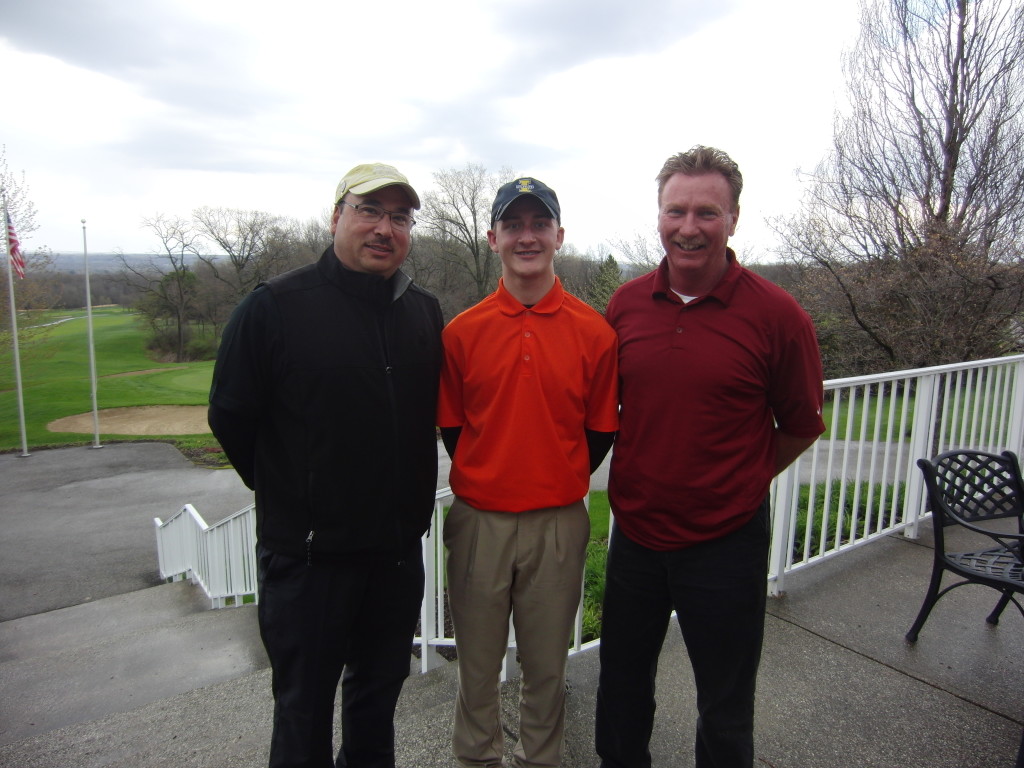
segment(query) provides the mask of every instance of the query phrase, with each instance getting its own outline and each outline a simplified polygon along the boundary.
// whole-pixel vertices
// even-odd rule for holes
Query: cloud
[[[699,0],[646,0],[637,4],[611,0],[571,0],[555,3],[544,0],[526,0],[518,3],[496,6],[495,30],[516,46],[517,59],[553,69],[572,67],[592,59],[653,53],[695,33],[712,20],[726,16],[738,5],[735,0],[710,3]]]
[[[163,61],[181,17],[179,11],[165,4],[144,2],[121,3],[116,0],[51,0],[47,2],[9,3],[5,6],[3,36],[25,51],[45,54],[82,68],[114,76],[127,76],[131,73],[156,67]]]
[[[284,95],[266,91],[246,73],[245,58],[237,54],[245,48],[243,27],[212,21],[187,4],[141,0],[128,3],[117,0],[51,0],[47,2],[10,3],[5,9],[2,36],[20,50],[52,57],[68,65],[112,78],[126,85],[141,96],[186,113],[229,116],[242,120],[270,107],[268,99],[279,103],[286,100]]]
[[[736,155],[750,181],[744,224],[756,221],[758,195],[772,203],[787,198],[774,187],[821,145],[817,135],[830,129],[830,78],[838,32],[827,20],[856,0],[787,0],[770,6],[753,0],[646,0],[641,3],[570,0],[441,0],[393,0],[386,4],[292,0],[286,5],[268,0],[7,0],[0,30],[0,68],[7,73],[7,100],[18,107],[0,114],[0,132],[13,170],[25,169],[40,216],[39,240],[60,248],[75,246],[78,219],[88,215],[97,249],[139,249],[138,221],[159,211],[181,216],[202,205],[254,208],[302,218],[317,214],[343,171],[367,160],[394,162],[425,192],[434,172],[471,162],[540,176],[558,189],[573,239],[580,245],[645,229],[651,216],[652,178],[664,157],[698,142],[719,144]],[[611,194],[616,195],[615,216],[603,212]]]

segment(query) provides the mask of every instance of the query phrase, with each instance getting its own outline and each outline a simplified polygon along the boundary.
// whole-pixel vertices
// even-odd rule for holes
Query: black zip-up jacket
[[[258,287],[237,306],[224,332],[213,376],[209,414],[210,426],[246,485],[256,491],[257,538],[268,550],[312,560],[390,557],[403,552],[429,528],[437,477],[435,415],[441,356],[442,317],[438,300],[399,271],[390,279],[345,269],[329,247],[317,263],[283,274]]]

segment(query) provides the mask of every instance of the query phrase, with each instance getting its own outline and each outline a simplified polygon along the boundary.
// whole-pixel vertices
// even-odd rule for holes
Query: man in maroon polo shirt
[[[597,708],[596,742],[602,768],[650,767],[649,742],[653,725],[655,671],[671,613],[675,609],[693,669],[697,691],[696,768],[750,768],[753,762],[754,693],[763,637],[769,539],[768,489],[772,480],[822,434],[822,368],[812,321],[787,292],[740,266],[727,242],[737,225],[742,177],[736,164],[722,151],[699,146],[668,159],[659,175],[659,232],[666,255],[657,269],[620,287],[608,305],[607,318],[618,334],[621,413],[608,490],[615,521],[609,553],[601,644],[601,670]]]

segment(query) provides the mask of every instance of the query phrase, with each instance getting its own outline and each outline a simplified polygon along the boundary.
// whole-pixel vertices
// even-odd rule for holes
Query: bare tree
[[[621,260],[633,265],[637,274],[645,273],[657,268],[664,254],[657,231],[646,233],[635,233],[632,240],[618,239],[611,243],[611,248],[619,254]]]
[[[217,340],[232,311],[239,301],[238,288],[214,274],[213,268],[205,260],[197,260],[192,267],[196,278],[192,301],[189,311],[189,318],[196,323],[212,341],[209,352],[215,353]]]
[[[0,145],[0,192],[20,241],[26,265],[24,279],[14,279],[15,308],[19,311],[52,307],[58,301],[60,293],[55,281],[51,250],[43,245],[31,252],[25,245],[26,237],[37,229],[35,205],[29,196],[29,189],[24,172],[16,173],[9,170],[5,145]],[[10,268],[8,264],[3,264],[0,273],[3,287],[0,291],[0,364],[4,365],[0,378],[0,389],[6,386],[4,379],[11,367],[7,364],[13,356],[13,344],[6,270]],[[50,329],[18,321],[18,336],[21,358],[25,359],[33,354],[32,342],[46,335]],[[2,215],[0,211],[0,226],[5,226]],[[8,260],[5,252],[2,259]]]
[[[464,267],[450,258],[448,245],[429,234],[423,233],[414,237],[409,256],[402,266],[402,271],[409,275],[419,285],[435,294],[440,301],[443,317],[450,319],[477,302],[475,284],[469,279]]]
[[[189,323],[193,316],[197,295],[197,277],[192,267],[199,260],[201,236],[187,219],[169,218],[159,214],[143,222],[160,240],[163,252],[160,257],[167,264],[159,263],[155,257],[142,265],[122,255],[120,259],[122,265],[121,278],[141,294],[138,308],[151,324],[159,348],[164,329],[168,327],[173,335],[173,352],[176,363],[188,358],[186,346],[190,333]]]
[[[29,188],[23,171],[19,174],[10,171],[7,160],[6,151],[6,145],[0,145],[0,195],[5,203],[13,225],[23,245],[26,237],[37,229],[35,206],[29,196]]]
[[[29,189],[24,172],[17,174],[10,171],[7,161],[5,145],[0,145],[0,197],[11,219],[12,224],[21,244],[21,248],[26,260],[26,265],[38,270],[40,266],[49,266],[49,252],[45,247],[38,252],[35,265],[25,245],[26,237],[38,227],[35,222],[36,212],[34,204],[29,197]],[[4,288],[0,292],[0,328],[9,331],[10,327],[6,270],[9,265],[0,261],[0,274]],[[25,305],[29,295],[33,293],[38,281],[32,280],[27,283],[22,280],[15,280],[16,307],[22,309],[31,308]],[[0,227],[5,227],[2,210],[0,210]],[[26,269],[27,276],[33,273]],[[4,338],[4,342],[9,342],[9,338]],[[2,239],[6,243],[6,234]],[[8,255],[2,256],[6,260]]]
[[[572,244],[565,241],[554,257],[554,269],[560,280],[564,289],[584,301],[589,303],[589,290],[592,279],[597,270],[597,262],[591,259],[590,254],[583,254]]]
[[[19,314],[18,329],[19,357],[23,364],[32,359],[47,354],[40,342],[48,337],[53,326],[36,324],[29,312],[59,306],[60,296],[59,276],[53,266],[53,254],[47,247],[43,246],[25,254],[25,279],[14,279],[15,306]],[[0,389],[13,389],[14,383],[12,330],[10,320],[9,293],[5,285],[0,292]],[[84,300],[84,286],[79,296]],[[3,283],[8,279],[4,274]]]
[[[464,168],[442,170],[433,175],[436,191],[425,195],[422,209],[418,216],[426,230],[439,246],[441,256],[466,274],[473,284],[473,301],[479,301],[495,289],[500,270],[499,258],[489,249],[486,236],[490,222],[490,209],[497,188],[514,177],[511,171],[505,168],[495,176],[491,174],[480,164],[467,164]]]
[[[830,370],[830,376],[886,366],[911,367],[1003,355],[1022,346],[1015,322],[1024,306],[1024,261],[1021,250],[1024,215],[1024,10],[1015,0],[863,0],[859,40],[844,62],[851,111],[836,120],[833,148],[812,176],[799,214],[772,222],[782,241],[781,256],[805,267],[805,282],[795,291],[847,361],[847,370]]]
[[[291,239],[286,232],[288,225],[279,217],[263,211],[205,207],[194,210],[193,217],[197,233],[211,241],[227,258],[214,255],[197,253],[197,257],[208,266],[212,276],[230,286],[233,304],[250,292],[255,286],[281,271],[281,266],[289,262]]]
[[[328,246],[332,245],[333,239],[330,229],[333,210],[326,207],[319,217],[312,217],[303,222],[296,225],[297,239],[301,246],[302,256],[306,259],[305,263],[318,258]],[[299,266],[298,262],[292,266]]]

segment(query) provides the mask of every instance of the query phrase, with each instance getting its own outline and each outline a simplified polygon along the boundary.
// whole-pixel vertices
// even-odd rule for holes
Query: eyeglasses
[[[347,206],[353,209],[358,218],[368,223],[376,223],[381,221],[385,215],[389,215],[391,224],[395,228],[401,230],[410,230],[416,223],[415,219],[409,214],[398,212],[390,211],[379,206],[368,204],[352,204],[340,199],[337,204]]]

